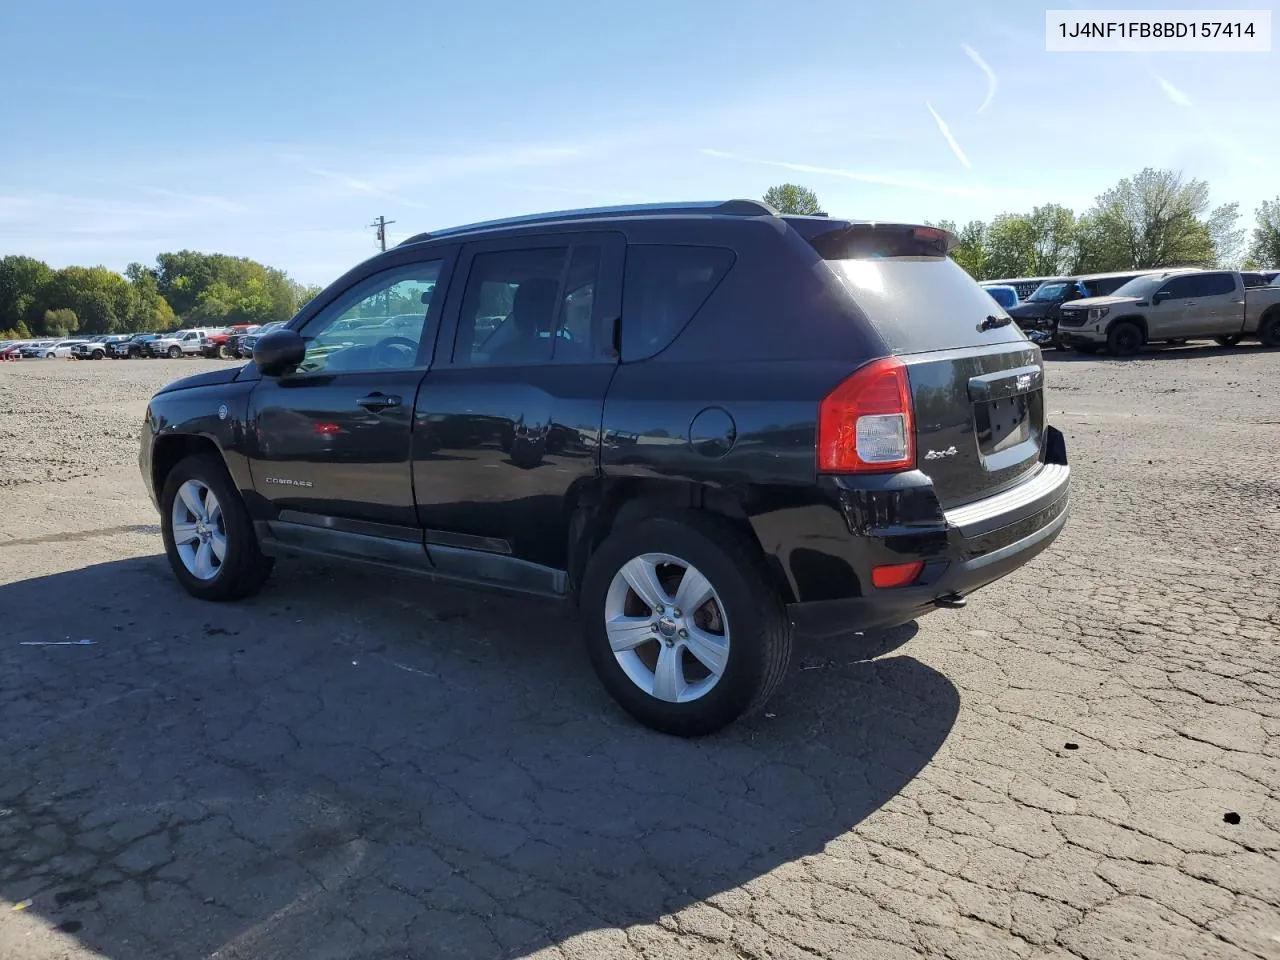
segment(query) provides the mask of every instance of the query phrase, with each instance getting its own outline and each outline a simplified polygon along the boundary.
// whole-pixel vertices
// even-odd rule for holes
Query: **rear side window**
[[[1170,294],[1173,299],[1186,299],[1231,294],[1235,289],[1234,279],[1231,275],[1222,273],[1198,273],[1180,276],[1169,281],[1164,287]]]
[[[655,355],[671,343],[686,326],[729,271],[735,259],[735,253],[727,248],[698,246],[633,244],[627,248],[623,293],[621,336],[622,358],[624,362],[644,359]]]
[[[1203,284],[1203,291],[1198,295],[1205,296],[1219,296],[1228,295],[1235,292],[1236,287],[1234,277],[1226,273],[1205,274],[1201,277]]]

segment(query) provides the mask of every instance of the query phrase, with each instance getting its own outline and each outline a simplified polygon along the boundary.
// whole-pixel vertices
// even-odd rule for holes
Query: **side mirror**
[[[1156,292],[1152,297],[1152,301],[1153,305],[1157,305],[1172,298],[1170,292],[1166,290],[1162,290]]]
[[[260,372],[265,376],[278,377],[296,368],[305,358],[305,342],[297,332],[286,328],[280,328],[261,336],[254,346],[253,359]]]

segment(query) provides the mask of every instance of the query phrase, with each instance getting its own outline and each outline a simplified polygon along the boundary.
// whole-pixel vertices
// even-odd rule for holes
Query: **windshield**
[[[1055,302],[1062,299],[1068,286],[1068,282],[1062,281],[1045,282],[1028,298],[1028,302]]]
[[[1114,291],[1112,296],[1123,297],[1133,297],[1141,299],[1146,299],[1160,287],[1168,278],[1167,276],[1156,275],[1139,277],[1131,280]]]

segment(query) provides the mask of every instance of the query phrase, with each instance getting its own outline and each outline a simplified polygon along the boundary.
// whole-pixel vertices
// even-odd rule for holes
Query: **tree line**
[[[122,275],[106,268],[71,266],[57,270],[32,257],[13,255],[0,258],[0,340],[166,330],[187,326],[214,326],[287,320],[321,288],[303,285],[289,278],[285,272],[246,258],[184,250],[159,254],[153,267],[132,262]]]
[[[1067,275],[1181,266],[1250,268],[1280,267],[1280,197],[1262,203],[1255,213],[1257,221],[1251,232],[1241,227],[1237,202],[1210,208],[1208,182],[1184,178],[1181,172],[1147,168],[1100,194],[1091,207],[1080,214],[1054,202],[1035,207],[1030,213],[1002,213],[989,221],[973,220],[961,226],[946,220],[929,223],[954,233],[959,238],[951,256],[978,281],[1010,277]],[[784,213],[813,214],[822,212],[815,192],[791,183],[772,187],[763,198]]]

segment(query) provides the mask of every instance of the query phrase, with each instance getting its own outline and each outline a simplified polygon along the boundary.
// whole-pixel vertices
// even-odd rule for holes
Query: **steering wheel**
[[[379,341],[373,348],[373,361],[376,366],[396,368],[400,368],[413,365],[420,344],[405,337],[393,336]]]

